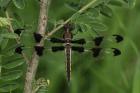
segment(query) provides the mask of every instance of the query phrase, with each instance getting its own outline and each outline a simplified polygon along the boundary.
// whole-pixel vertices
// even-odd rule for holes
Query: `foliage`
[[[73,53],[72,58],[72,78],[71,87],[68,87],[65,78],[65,61],[63,52],[53,53],[48,49],[53,45],[49,41],[45,40],[45,48],[44,55],[40,59],[40,61],[34,86],[34,90],[38,88],[37,93],[66,93],[69,91],[72,93],[113,93],[140,93],[140,79],[140,71],[139,46],[139,25],[140,15],[139,11],[140,1],[132,0],[98,0],[90,7],[84,11],[80,12],[78,11],[80,10],[93,0],[52,0],[50,5],[47,32],[51,32],[54,28],[64,23],[65,19],[70,19],[70,22],[74,24],[74,31],[73,29],[74,38],[84,38],[88,40],[98,35],[106,35],[107,37],[106,41],[110,43],[106,43],[102,46],[111,46],[115,45],[121,49],[123,53],[120,57],[113,58],[106,50],[104,55],[96,59],[92,58],[91,53],[82,53],[84,54]],[[8,92],[11,93],[21,93],[23,92],[26,67],[25,61],[21,55],[15,53],[15,48],[20,45],[24,45],[23,52],[30,58],[31,58],[35,42],[33,38],[33,34],[36,30],[38,18],[39,10],[38,3],[40,2],[37,0],[0,0],[0,93]],[[117,46],[111,41],[114,39],[108,39],[110,35],[115,33],[119,33],[125,36],[125,42]],[[10,31],[10,24],[14,30],[19,28],[23,28],[25,29],[20,36]],[[57,33],[53,34],[54,37],[62,37],[62,29],[58,29]],[[88,48],[92,46],[90,42],[84,47]],[[10,20],[5,13],[8,12],[10,16]],[[18,40],[22,43],[17,43],[16,40]],[[49,78],[50,84],[47,83]]]
[[[9,20],[6,18],[4,18],[0,17],[0,27],[10,26],[9,25]]]

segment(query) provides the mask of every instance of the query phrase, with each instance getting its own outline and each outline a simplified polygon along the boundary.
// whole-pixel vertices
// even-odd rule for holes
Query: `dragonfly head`
[[[74,27],[72,24],[68,23],[66,24],[65,24],[63,28],[64,28],[65,31],[71,31],[75,28]]]

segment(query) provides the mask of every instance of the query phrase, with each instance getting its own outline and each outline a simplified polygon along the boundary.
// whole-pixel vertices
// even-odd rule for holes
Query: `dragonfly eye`
[[[94,40],[95,45],[98,46],[100,45],[103,40],[104,37],[102,36],[100,37],[96,37]]]
[[[112,48],[113,50],[114,56],[118,56],[121,55],[121,51],[120,50],[116,48]]]
[[[69,28],[69,31],[72,31],[74,28],[72,24],[68,23],[66,24],[65,24],[63,28],[64,28],[64,29],[66,32]]]
[[[123,42],[123,37],[120,35],[113,35],[115,38],[117,43],[121,42],[122,40]]]
[[[35,50],[38,56],[42,56],[43,54],[44,47],[42,46],[35,46]]]
[[[15,29],[14,32],[15,33],[19,36],[20,36],[21,32],[26,29],[22,29],[18,28],[20,29]]]
[[[37,43],[39,43],[43,37],[42,35],[38,33],[34,33],[34,38]]]
[[[16,46],[15,53],[22,54],[23,49],[21,48],[25,46],[18,46],[17,48]]]
[[[94,58],[95,57],[98,57],[100,53],[100,50],[101,52],[102,48],[93,48],[91,49],[93,53]]]

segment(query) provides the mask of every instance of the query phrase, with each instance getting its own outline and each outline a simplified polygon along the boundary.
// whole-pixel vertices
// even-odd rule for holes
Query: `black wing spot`
[[[123,41],[123,37],[120,35],[113,35],[115,38],[117,43],[122,42]]]
[[[85,39],[81,39],[77,40],[72,40],[71,43],[73,43],[82,44],[82,45],[86,43]]]
[[[84,47],[80,47],[72,46],[72,50],[80,52],[84,52]]]
[[[22,31],[26,29],[18,28],[20,29],[15,29],[14,32],[15,33],[19,36],[20,36]]]
[[[82,28],[79,26],[78,25],[78,30],[79,32],[83,32]]]
[[[121,51],[120,50],[116,48],[112,48],[113,50],[114,56],[118,56],[121,55]]]
[[[38,56],[42,56],[43,54],[44,47],[42,46],[35,46],[35,50]]]
[[[34,38],[37,43],[39,43],[43,37],[42,35],[38,33],[34,33]]]
[[[97,36],[94,40],[95,45],[98,46],[102,43],[104,37],[102,36],[98,37]]]
[[[21,48],[25,46],[18,46],[17,48],[16,46],[15,53],[20,54],[22,54],[23,49]]]
[[[98,57],[100,53],[100,50],[101,52],[102,48],[93,48],[91,49],[93,53],[94,58],[95,57]]]

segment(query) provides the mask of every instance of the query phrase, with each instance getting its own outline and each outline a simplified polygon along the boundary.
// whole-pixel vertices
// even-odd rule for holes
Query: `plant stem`
[[[39,61],[39,57],[36,53],[36,51],[34,51],[32,55],[32,58],[29,63],[27,68],[25,80],[24,93],[33,93],[33,84],[32,84],[35,78],[36,73]],[[39,22],[38,25],[37,33],[41,34],[43,37],[45,36],[46,29],[47,25],[48,18],[47,16],[48,14],[49,0],[42,0],[38,1],[40,2],[40,12],[38,22]],[[43,38],[40,43],[37,43],[36,46],[44,46],[44,38]]]
[[[62,24],[55,28],[51,31],[49,32],[51,33],[47,33],[45,38],[47,38],[54,34],[54,33],[60,29],[66,24],[71,21],[72,17],[77,13],[81,13],[88,9],[90,7],[94,4],[96,4],[92,7],[94,7],[103,2],[103,0],[93,0],[90,2],[79,10],[79,11],[75,13]]]

